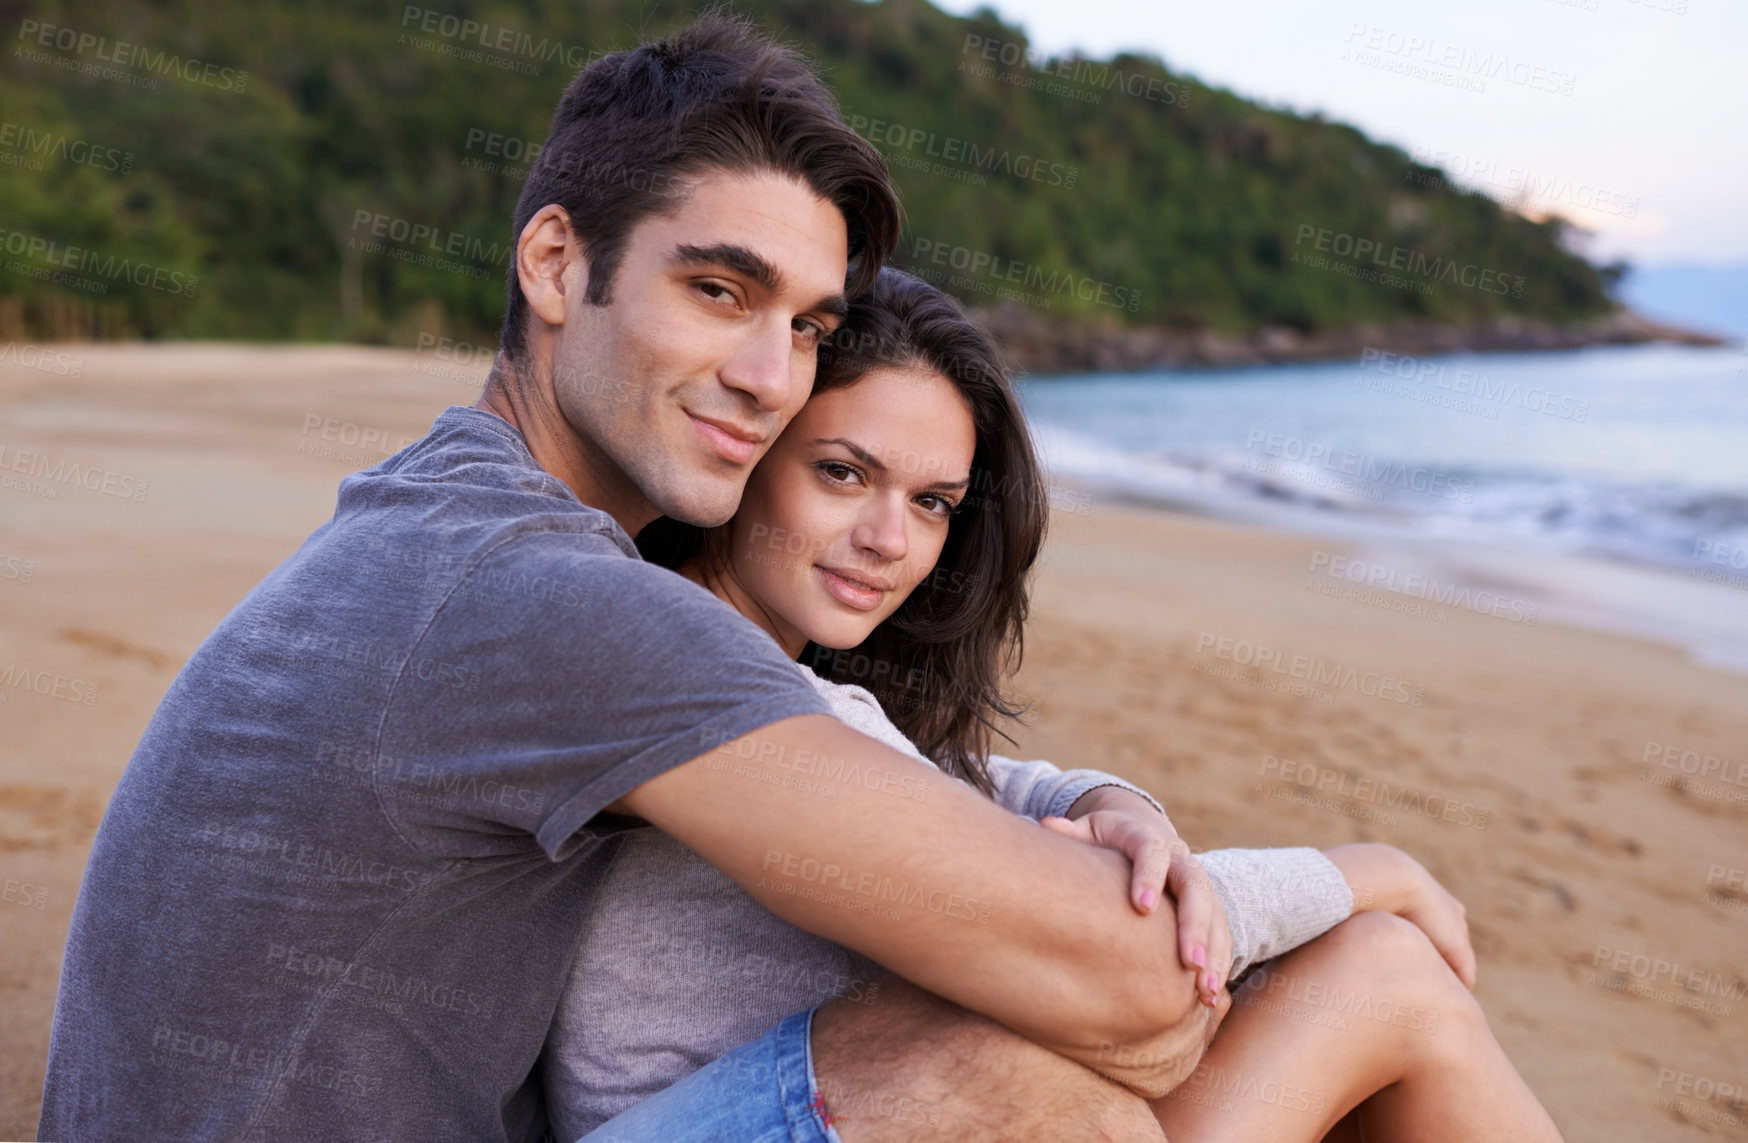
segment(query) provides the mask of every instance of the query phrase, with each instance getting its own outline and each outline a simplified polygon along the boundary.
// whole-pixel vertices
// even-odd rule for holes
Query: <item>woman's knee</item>
[[[1312,1009],[1325,1009],[1328,1018],[1348,1023],[1356,1018],[1407,1031],[1430,1031],[1445,1023],[1468,1024],[1479,1011],[1473,998],[1425,934],[1411,922],[1392,914],[1368,912],[1353,916],[1313,942],[1261,968],[1239,988],[1240,997],[1248,990],[1258,996],[1292,999]]]

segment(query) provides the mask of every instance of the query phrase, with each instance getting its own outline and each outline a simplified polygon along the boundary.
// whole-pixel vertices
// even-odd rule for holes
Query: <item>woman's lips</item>
[[[873,586],[867,586],[860,577],[852,578],[831,569],[815,565],[826,588],[834,597],[848,606],[863,611],[871,611],[880,606],[886,591]]]

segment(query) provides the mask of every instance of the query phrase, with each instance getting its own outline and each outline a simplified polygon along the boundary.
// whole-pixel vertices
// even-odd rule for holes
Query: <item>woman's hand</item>
[[[1361,843],[1335,847],[1324,853],[1343,874],[1354,894],[1356,912],[1370,910],[1391,912],[1419,926],[1465,986],[1473,991],[1476,983],[1477,965],[1467,926],[1465,906],[1444,888],[1420,863],[1396,847],[1375,843]]]
[[[1166,817],[1144,799],[1118,786],[1096,788],[1079,798],[1070,809],[1071,818],[1045,818],[1041,824],[1061,835],[1126,854],[1132,864],[1130,900],[1137,912],[1149,915],[1157,906],[1160,892],[1170,892],[1177,903],[1180,962],[1197,970],[1198,992],[1204,1005],[1216,1007],[1232,960],[1231,936],[1222,905],[1206,874]]]

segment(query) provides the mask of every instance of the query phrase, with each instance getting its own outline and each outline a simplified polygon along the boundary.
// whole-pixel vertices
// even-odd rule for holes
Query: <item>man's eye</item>
[[[821,324],[808,319],[797,319],[793,324],[795,331],[803,335],[809,345],[816,347],[826,337],[827,332]]]
[[[695,287],[713,300],[728,299],[732,300],[732,292],[725,286],[719,283],[706,281],[695,283]]]

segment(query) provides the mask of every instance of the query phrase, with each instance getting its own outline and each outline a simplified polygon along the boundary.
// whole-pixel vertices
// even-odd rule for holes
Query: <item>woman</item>
[[[1153,1108],[1171,1138],[1320,1139],[1360,1101],[1368,1138],[1423,1138],[1426,1123],[1461,1124],[1462,1138],[1558,1138],[1494,1041],[1468,992],[1474,965],[1460,906],[1416,863],[1387,846],[1222,851],[1162,862],[1180,843],[1156,801],[1112,776],[1010,760],[990,753],[999,720],[1017,715],[1000,685],[1019,657],[1030,569],[1043,544],[1044,489],[1021,416],[989,339],[941,292],[895,271],[885,271],[822,353],[813,396],[751,476],[735,520],[709,533],[661,522],[638,537],[647,557],[674,567],[736,608],[807,666],[838,717],[1060,832],[1127,853],[1133,862],[1132,904],[1143,912],[1205,871],[1219,904],[1201,916],[1180,910],[1180,957],[1198,968],[1204,1002],[1214,1005],[1254,963],[1271,962],[1236,988],[1225,1025],[1193,1078]],[[787,925],[686,848],[652,828],[629,835],[612,863],[542,1062],[557,1135],[573,1139],[790,1015],[826,1003],[865,1002],[877,994],[882,969],[855,953]],[[1369,973],[1382,981],[1392,1020],[1315,1021],[1301,1011],[1310,981],[1352,987]],[[1438,1013],[1445,1031],[1406,1028],[1392,1018],[1403,1004],[1410,1014]],[[1485,1085],[1493,1100],[1481,1109],[1451,1078]],[[1357,905],[1396,914],[1347,920]],[[1293,1098],[1283,1100],[1281,1076],[1294,1070]],[[725,752],[707,763],[731,768],[737,761]],[[1254,1089],[1276,1098],[1227,1098]]]

